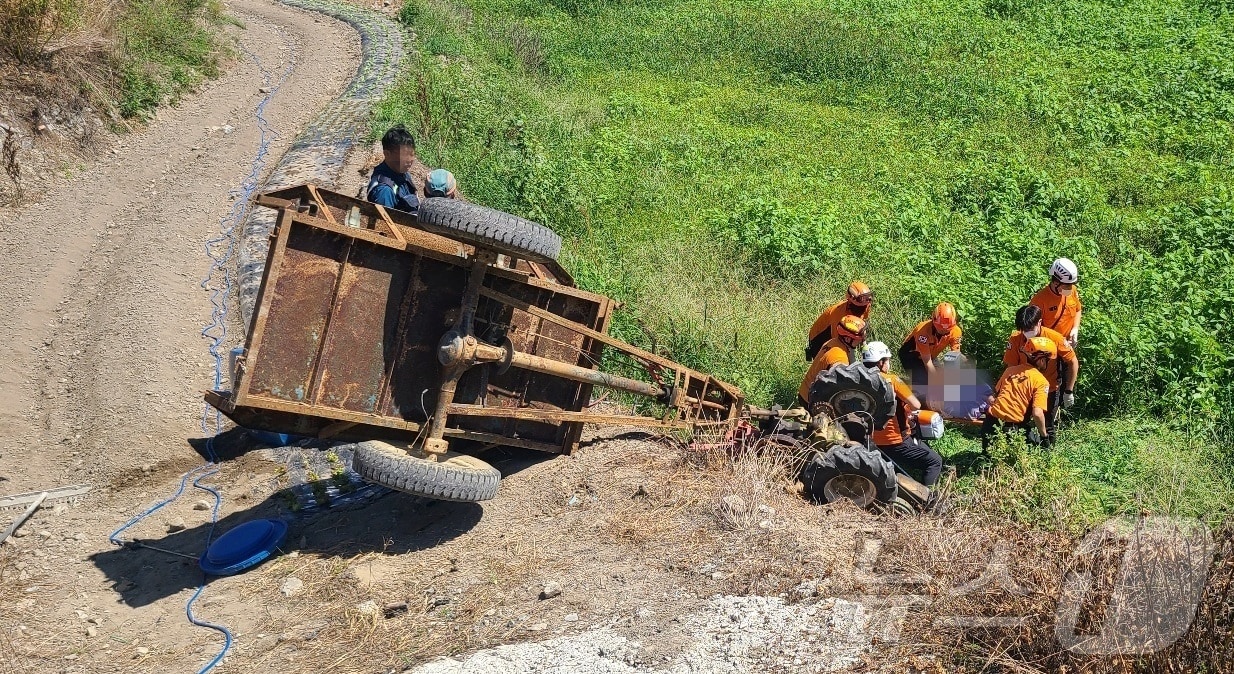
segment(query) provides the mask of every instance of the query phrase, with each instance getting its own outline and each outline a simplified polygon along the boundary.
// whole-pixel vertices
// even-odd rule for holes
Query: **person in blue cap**
[[[453,199],[457,198],[457,187],[454,175],[449,170],[439,168],[431,171],[425,182],[424,192],[426,197],[443,197]]]
[[[384,161],[374,169],[367,186],[367,200],[385,207],[412,213],[417,213],[419,202],[410,171],[416,160],[414,138],[401,123],[389,129],[382,138]]]

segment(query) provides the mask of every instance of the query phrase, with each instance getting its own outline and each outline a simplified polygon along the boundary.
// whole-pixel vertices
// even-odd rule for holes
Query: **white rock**
[[[282,595],[286,597],[291,597],[299,594],[303,590],[304,584],[302,580],[293,576],[289,576],[281,583],[279,590]]]
[[[372,600],[368,600],[361,603],[356,606],[356,610],[363,615],[374,615],[380,610],[376,602]]]
[[[553,598],[561,595],[562,591],[560,584],[554,581],[545,584],[539,595],[539,599],[544,600]]]

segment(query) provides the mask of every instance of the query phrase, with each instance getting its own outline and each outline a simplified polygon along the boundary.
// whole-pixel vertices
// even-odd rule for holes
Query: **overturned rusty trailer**
[[[577,448],[584,423],[627,425],[664,430],[691,429],[702,423],[728,428],[738,423],[744,402],[739,388],[607,335],[615,301],[580,289],[555,260],[561,240],[547,228],[499,211],[448,199],[427,199],[416,216],[308,185],[262,194],[255,203],[279,211],[244,352],[232,374],[232,391],[207,391],[205,400],[245,428],[358,442],[355,467],[364,478],[413,493],[455,500],[491,498],[501,476],[480,460],[451,450],[451,445],[519,447],[553,453],[570,453]],[[593,411],[591,397],[596,386],[652,398],[663,413],[656,416]],[[645,376],[625,376],[600,370],[605,348],[624,354]]]

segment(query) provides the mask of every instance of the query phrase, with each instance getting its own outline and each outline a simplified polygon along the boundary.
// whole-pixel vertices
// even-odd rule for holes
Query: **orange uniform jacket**
[[[1073,287],[1071,295],[1063,296],[1056,293],[1047,285],[1037,292],[1030,300],[1030,304],[1037,306],[1042,312],[1042,324],[1044,328],[1049,328],[1067,337],[1076,324],[1076,319],[1082,310],[1082,303],[1080,299],[1078,287]]]
[[[923,363],[930,361],[949,349],[957,351],[961,351],[962,331],[958,325],[952,327],[950,331],[940,337],[935,331],[931,320],[926,320],[917,324],[913,330],[906,339],[905,343],[911,342]]]
[[[1044,375],[1048,382],[1050,391],[1057,391],[1061,383],[1061,377],[1062,363],[1074,357],[1074,351],[1062,334],[1048,328],[1042,327],[1040,336],[1045,337],[1054,342],[1057,350],[1057,356],[1051,359],[1045,370]],[[1011,336],[1003,356],[1003,363],[1008,366],[1025,365],[1030,364],[1027,357],[1022,350],[1026,341],[1021,331],[1014,331]]]
[[[904,433],[907,427],[908,401],[914,394],[911,388],[896,374],[880,372],[881,376],[892,385],[895,395],[897,406],[896,414],[891,418],[883,428],[873,432],[871,437],[876,446],[892,446],[901,444],[904,440]]]
[[[799,388],[799,395],[801,399],[808,402],[809,390],[818,374],[836,364],[846,365],[850,364],[852,356],[851,351],[835,337],[823,345],[810,366]]]
[[[1043,374],[1031,365],[1018,365],[1006,369],[995,386],[994,402],[989,408],[988,413],[1003,422],[1017,424],[1026,420],[1033,407],[1046,411],[1048,404],[1048,383]]]
[[[848,301],[844,300],[827,308],[824,312],[820,314],[809,330],[808,340],[813,341],[823,330],[829,330],[833,338],[836,334],[836,327],[844,316],[853,315],[868,321],[871,305],[862,307],[860,312],[854,313],[849,310]]]

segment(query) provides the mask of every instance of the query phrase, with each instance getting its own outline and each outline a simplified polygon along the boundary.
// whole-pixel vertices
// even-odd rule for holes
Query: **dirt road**
[[[175,108],[163,111],[151,128],[128,137],[84,171],[44,191],[41,203],[0,215],[0,248],[6,261],[0,288],[5,340],[0,345],[0,437],[6,438],[0,460],[0,479],[6,493],[77,481],[108,480],[128,468],[192,459],[180,439],[194,436],[201,410],[200,391],[210,385],[211,362],[199,332],[209,320],[209,297],[198,285],[208,268],[203,246],[232,206],[229,195],[249,171],[260,136],[253,111],[263,97],[261,72],[249,52],[278,79],[292,65],[288,78],[268,105],[266,116],[280,135],[270,147],[275,158],[312,116],[340,91],[354,70],[359,46],[354,31],[332,20],[259,0],[237,0],[229,9],[247,28],[235,31],[241,49],[230,72]]]
[[[0,303],[3,307],[0,354],[0,493],[14,493],[76,483],[93,483],[95,490],[82,506],[54,515],[50,508],[27,525],[29,537],[5,546],[8,551],[40,538],[67,543],[50,547],[4,582],[7,588],[26,594],[18,617],[28,629],[7,660],[0,644],[0,668],[49,672],[75,663],[40,659],[62,656],[85,636],[74,610],[99,616],[112,609],[133,634],[155,634],[176,641],[176,630],[192,630],[184,620],[159,620],[182,610],[182,602],[134,608],[98,592],[107,581],[86,556],[107,547],[106,535],[140,508],[174,487],[174,477],[202,461],[185,439],[200,437],[201,391],[211,386],[213,365],[200,332],[210,319],[208,292],[197,286],[209,267],[203,248],[232,206],[230,194],[249,172],[260,138],[254,111],[268,88],[286,75],[264,113],[277,134],[269,155],[276,160],[313,116],[341,91],[355,72],[361,44],[354,30],[338,21],[263,0],[233,0],[226,9],[245,26],[231,30],[239,48],[225,75],[171,109],[163,110],[149,128],[125,137],[83,171],[37,191],[39,203],[0,214]],[[82,671],[132,670],[131,662],[84,664]]]

